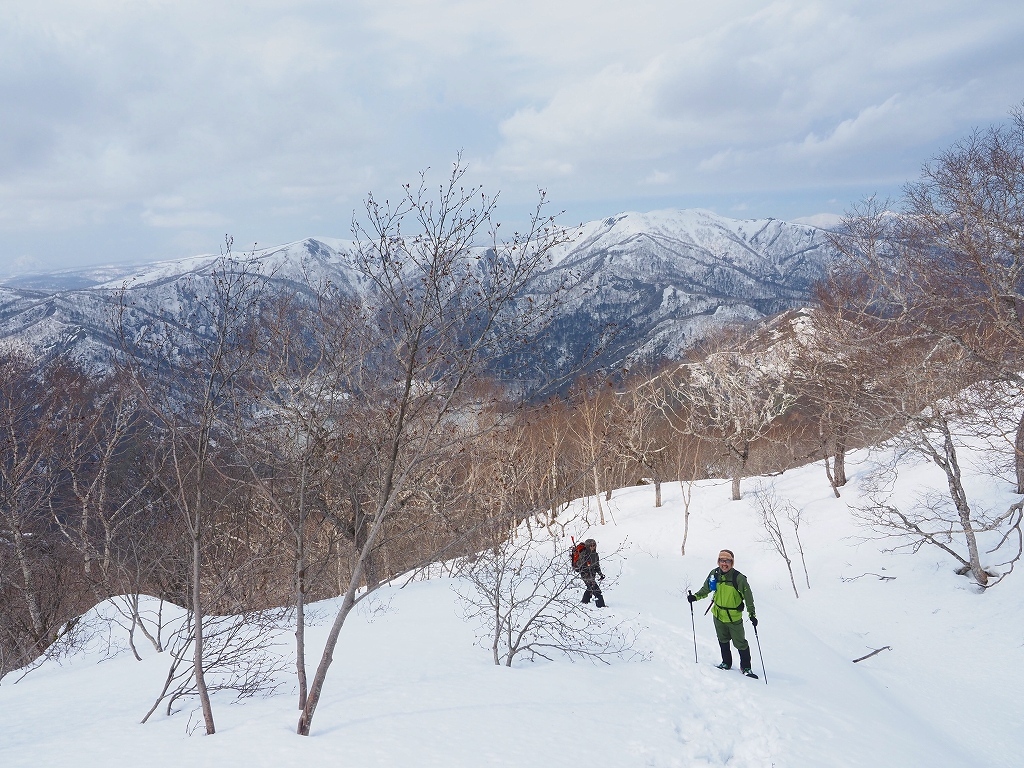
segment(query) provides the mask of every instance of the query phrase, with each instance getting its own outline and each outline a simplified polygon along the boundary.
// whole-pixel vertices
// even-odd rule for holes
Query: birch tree
[[[7,666],[27,663],[41,654],[56,640],[62,624],[70,618],[67,604],[78,596],[68,583],[68,554],[50,534],[54,511],[62,507],[62,499],[67,490],[67,472],[74,469],[74,452],[71,448],[77,441],[76,390],[84,389],[80,375],[75,384],[62,374],[60,361],[43,365],[15,353],[0,354],[0,544],[6,620],[10,623],[8,636],[12,657],[4,660]]]
[[[733,501],[741,498],[741,481],[746,474],[752,446],[767,435],[774,423],[792,406],[796,399],[772,349],[746,345],[738,332],[714,337],[706,343],[697,360],[672,367],[642,385],[639,391],[664,414],[672,428],[683,434],[696,436],[720,446],[729,475]]]

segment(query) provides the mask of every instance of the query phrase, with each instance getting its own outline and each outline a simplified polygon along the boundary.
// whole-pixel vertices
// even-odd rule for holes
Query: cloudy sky
[[[500,219],[519,224],[543,187],[568,225],[624,211],[703,206],[729,216],[792,219],[842,211],[869,194],[893,195],[933,155],[973,128],[1003,120],[1024,98],[1024,6],[1019,0],[514,0],[5,0],[0,7],[0,273],[216,252],[226,233],[238,243],[272,245],[312,235],[348,236],[352,214],[369,191],[386,198],[428,166],[438,181],[461,150],[473,181],[501,194]]]

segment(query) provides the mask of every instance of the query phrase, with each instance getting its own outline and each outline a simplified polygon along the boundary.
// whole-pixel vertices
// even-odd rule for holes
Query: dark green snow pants
[[[721,621],[717,618],[713,617],[714,624],[716,631],[719,643],[727,645],[731,641],[737,650],[743,651],[748,649],[749,645],[745,638],[744,626],[742,620],[735,622],[726,623]]]

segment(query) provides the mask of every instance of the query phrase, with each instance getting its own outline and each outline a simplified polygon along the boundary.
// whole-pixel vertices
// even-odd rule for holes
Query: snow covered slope
[[[15,684],[13,674],[0,684],[0,765],[56,768],[164,766],[275,768],[330,765],[369,766],[649,766],[759,768],[1020,766],[1024,747],[1024,648],[1024,575],[1015,574],[982,595],[940,553],[896,554],[882,551],[893,543],[865,540],[848,513],[870,456],[864,451],[850,458],[851,481],[840,501],[832,497],[820,464],[764,481],[800,508],[810,590],[796,561],[799,598],[795,598],[783,560],[763,544],[750,481],[744,501],[730,502],[727,483],[700,482],[692,493],[690,540],[682,557],[683,502],[680,486],[666,486],[666,504],[654,510],[652,488],[638,487],[615,492],[608,526],[595,525],[595,499],[577,501],[559,517],[571,533],[594,535],[606,553],[622,542],[624,558],[606,558],[608,610],[643,629],[638,642],[648,660],[598,665],[561,660],[496,667],[475,641],[474,628],[461,620],[449,579],[438,579],[383,591],[371,610],[363,610],[346,624],[309,739],[296,736],[295,686],[287,675],[274,695],[237,704],[215,695],[216,736],[188,735],[198,721],[186,711],[139,725],[166,675],[166,657],[150,652],[141,664],[125,652],[108,659],[106,634],[97,635],[91,649],[59,665],[48,663]],[[767,683],[714,668],[719,656],[710,619],[696,603],[696,648],[685,591],[699,587],[722,547],[732,548],[755,593],[764,670],[754,649],[755,671],[767,673]],[[997,510],[1017,498],[994,478],[978,471],[968,483],[975,498]],[[899,493],[908,496],[942,486],[942,477],[927,465],[905,466]],[[315,663],[333,606],[322,602],[318,624],[310,633],[310,664]],[[851,661],[885,645],[891,648],[857,664]],[[281,650],[287,656],[290,635],[281,631]]]

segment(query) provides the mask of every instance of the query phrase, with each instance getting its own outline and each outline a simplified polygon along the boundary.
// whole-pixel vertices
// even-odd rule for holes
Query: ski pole
[[[694,617],[693,602],[689,601],[691,612],[691,623],[693,632],[695,652],[695,663],[698,663],[697,650],[697,644],[695,632],[695,622]],[[692,591],[688,590],[688,596],[692,596]]]
[[[767,676],[766,671],[764,666],[763,657],[760,646],[758,633],[756,625],[752,625],[755,633],[755,638],[757,642],[758,650],[762,666],[762,672],[763,672],[766,685],[768,684]]]

